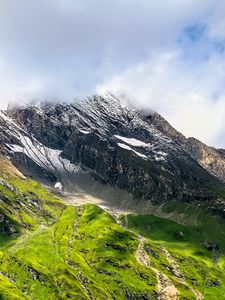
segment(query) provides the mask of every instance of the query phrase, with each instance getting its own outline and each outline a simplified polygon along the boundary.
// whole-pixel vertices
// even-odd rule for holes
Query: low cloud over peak
[[[225,4],[219,0],[180,0],[141,1],[131,0],[96,1],[84,0],[73,1],[69,0],[23,0],[19,1],[1,0],[0,7],[0,98],[1,107],[6,107],[7,103],[28,101],[33,99],[70,101],[76,97],[107,90],[117,95],[125,95],[137,108],[154,109],[168,118],[170,122],[185,134],[195,136],[208,143],[217,146],[225,146],[224,138],[225,74],[224,62],[225,36]]]

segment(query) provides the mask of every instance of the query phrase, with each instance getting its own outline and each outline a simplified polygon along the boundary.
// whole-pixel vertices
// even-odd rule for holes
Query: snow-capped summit
[[[59,181],[67,191],[85,191],[91,193],[110,187],[126,191],[135,197],[150,199],[154,201],[177,198],[187,201],[194,198],[203,199],[213,197],[212,193],[207,193],[207,184],[219,184],[217,179],[209,174],[208,171],[222,179],[225,179],[225,174],[220,172],[216,173],[216,167],[205,165],[197,148],[201,148],[197,142],[186,138],[178,132],[157,113],[147,115],[122,105],[119,100],[111,95],[106,95],[98,95],[70,103],[46,104],[34,105],[12,109],[0,114],[1,146],[11,157],[15,164],[31,175],[41,178],[46,182],[54,182]],[[225,164],[225,160],[219,152],[208,147],[212,159],[220,158],[220,163]],[[208,170],[202,168],[199,163]]]

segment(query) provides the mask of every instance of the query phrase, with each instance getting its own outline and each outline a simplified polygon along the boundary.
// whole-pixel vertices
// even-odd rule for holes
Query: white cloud
[[[138,108],[146,108],[155,110],[165,116],[173,125],[187,136],[194,136],[203,141],[211,145],[216,145],[225,146],[225,141],[219,139],[224,130],[225,120],[225,94],[221,89],[225,81],[225,63],[219,55],[215,55],[197,67],[191,67],[183,61],[182,54],[178,50],[168,54],[162,53],[154,55],[149,59],[149,61],[131,68],[109,79],[104,84],[97,87],[97,92],[108,91],[122,98],[126,102]]]
[[[152,49],[166,49],[174,43],[185,25],[191,22],[195,22],[203,16],[211,0],[201,0],[197,2],[193,0],[160,0],[156,2],[152,0],[113,0],[109,1],[101,0],[79,0],[75,1],[69,0],[0,0],[0,53],[5,65],[4,71],[0,71],[0,77],[6,78],[0,84],[0,102],[4,103],[10,100],[22,97],[26,100],[38,97],[46,98],[49,94],[54,98],[71,98],[94,91],[96,84],[102,81],[105,77],[113,75],[147,58]],[[38,81],[42,84],[32,89],[26,87]],[[49,87],[47,92],[45,87]]]
[[[219,39],[224,38],[225,38],[225,16],[224,18],[225,12],[225,1],[215,0],[214,4],[212,8],[213,14],[212,12],[208,18],[208,33],[211,38]]]
[[[92,93],[97,89],[108,89],[117,94],[124,94],[138,106],[152,108],[163,114],[176,127],[187,135],[193,135],[213,145],[224,144],[218,137],[225,136],[223,132],[224,122],[224,99],[225,91],[224,76],[225,70],[223,49],[225,36],[225,3],[220,0],[113,0],[109,1],[101,0],[19,0],[0,0],[0,107],[5,107],[9,102],[27,101],[31,99],[70,99]],[[191,36],[182,41],[182,34],[188,26],[205,28],[202,42],[191,41]],[[217,52],[214,47],[220,47],[221,54]]]

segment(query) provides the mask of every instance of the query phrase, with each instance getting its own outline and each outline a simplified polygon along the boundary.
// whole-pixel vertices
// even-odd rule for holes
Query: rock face
[[[194,139],[187,139],[158,114],[147,116],[137,111],[129,109],[121,104],[117,99],[109,95],[96,96],[69,104],[45,104],[38,106],[29,106],[15,109],[1,113],[0,118],[1,141],[0,145],[8,154],[17,166],[31,174],[55,182],[59,179],[65,188],[70,184],[70,189],[85,190],[89,184],[96,187],[96,183],[100,183],[104,186],[110,186],[125,190],[138,198],[150,199],[154,202],[159,202],[171,199],[177,199],[185,201],[209,201],[217,198],[216,193],[211,190],[212,185],[215,189],[224,187],[212,174],[221,179],[225,179],[224,175],[225,154],[221,151],[210,148]]]
[[[221,149],[217,149],[210,147],[196,139],[192,137],[187,138],[171,126],[163,117],[156,113],[151,116],[147,117],[147,121],[155,126],[155,127],[175,141],[195,160],[205,169],[210,173],[221,180],[221,181],[225,182],[225,150]]]

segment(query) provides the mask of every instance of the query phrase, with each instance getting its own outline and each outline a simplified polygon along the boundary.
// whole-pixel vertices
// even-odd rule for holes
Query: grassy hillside
[[[202,214],[198,225],[188,226],[181,225],[169,220],[167,220],[150,215],[142,216],[135,216],[131,215],[122,219],[130,229],[137,232],[146,238],[145,249],[149,256],[152,265],[159,270],[168,275],[175,284],[177,280],[186,282],[188,286],[199,291],[204,297],[204,299],[225,299],[225,275],[224,271],[225,263],[225,225],[224,221],[218,217],[208,215],[205,219]]]
[[[174,222],[153,216],[122,216],[119,221],[105,211],[94,205],[84,205],[80,207],[68,206],[37,183],[26,178],[14,168],[8,160],[0,157],[0,299],[140,299],[203,299],[225,299],[225,275],[223,270],[225,266],[225,245],[224,238],[225,226],[223,220],[203,213],[199,215],[199,223],[195,225],[184,226]]]
[[[144,299],[154,298],[156,294],[156,275],[149,269],[144,267],[138,263],[135,257],[138,241],[134,234],[120,227],[110,215],[96,206],[88,205],[77,208],[70,206],[66,206],[37,183],[25,178],[6,160],[1,158],[0,196],[1,200],[0,247],[0,299],[111,299],[122,299],[129,297]]]
[[[26,291],[31,298],[38,299],[123,299],[128,295],[132,295],[135,300],[138,296],[141,299],[154,299],[156,292],[155,293],[156,279],[154,273],[149,269],[145,268],[136,261],[134,253],[138,245],[138,239],[129,232],[118,226],[109,214],[92,205],[87,205],[80,208],[82,209],[78,213],[75,207],[69,207],[64,210],[60,218],[53,226],[44,229],[24,238],[5,253],[2,257],[1,271],[14,280],[21,291]]]

